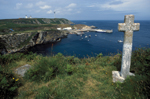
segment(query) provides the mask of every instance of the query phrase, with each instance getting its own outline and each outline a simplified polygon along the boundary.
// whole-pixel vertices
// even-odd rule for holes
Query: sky
[[[58,18],[65,18],[71,20],[123,20],[125,15],[133,14],[135,16],[135,20],[150,20],[150,0],[0,0],[0,19],[4,19],[21,18],[25,18],[25,15],[29,16],[28,17],[32,16],[34,18],[54,18],[54,11],[55,13],[55,17]]]

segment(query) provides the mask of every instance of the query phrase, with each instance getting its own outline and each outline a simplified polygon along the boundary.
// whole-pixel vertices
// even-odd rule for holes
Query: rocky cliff
[[[0,35],[0,54],[12,53],[15,52],[20,51],[24,51],[28,48],[38,44],[42,44],[50,42],[55,42],[60,38],[65,37],[63,36],[67,36],[67,31],[49,30],[51,31],[40,32],[26,33],[13,34],[5,35]]]

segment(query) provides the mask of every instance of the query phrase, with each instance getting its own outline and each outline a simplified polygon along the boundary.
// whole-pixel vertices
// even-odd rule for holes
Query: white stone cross
[[[133,35],[133,31],[138,31],[140,27],[140,23],[134,23],[134,15],[125,15],[124,23],[119,23],[118,26],[118,30],[120,31],[124,31],[124,37],[123,50],[122,61],[121,68],[121,72],[116,71],[112,71],[113,81],[114,82],[118,81],[123,82],[128,75],[130,76],[134,76],[134,74],[132,73],[130,73],[131,57],[132,53],[132,43]]]

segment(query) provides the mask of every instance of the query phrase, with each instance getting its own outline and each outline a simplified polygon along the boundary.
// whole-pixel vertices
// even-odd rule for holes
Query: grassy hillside
[[[41,30],[45,30],[56,29],[57,25],[62,24],[72,24],[72,22],[66,19],[60,18],[61,19],[56,18],[54,19],[38,18],[34,18],[30,19],[10,19],[0,20],[0,35],[11,33],[15,32],[15,33],[27,31],[31,30],[29,31]]]
[[[60,53],[54,56],[49,57],[45,57],[38,55],[30,53],[25,55],[20,53],[12,54],[8,55],[0,56],[0,85],[0,93],[1,99],[12,97],[15,99],[146,99],[150,98],[150,89],[149,85],[150,81],[150,49],[142,48],[133,52],[132,56],[131,71],[135,73],[136,77],[128,77],[124,83],[112,83],[112,70],[116,70],[120,71],[121,63],[121,55],[119,54],[112,56],[104,56],[100,54],[96,57],[92,57],[80,59],[76,57],[72,56],[64,56]],[[24,78],[20,77],[14,73],[14,69],[26,64],[32,65],[32,68],[27,71]]]

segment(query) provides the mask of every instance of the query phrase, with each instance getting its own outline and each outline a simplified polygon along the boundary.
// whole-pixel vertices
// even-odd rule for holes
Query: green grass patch
[[[57,25],[60,24],[61,24],[60,21],[64,23],[64,24],[68,24],[70,21],[66,19],[60,18],[62,19],[57,18],[59,19],[49,19],[37,18],[34,18],[30,19],[10,19],[0,20],[0,35],[4,35],[12,33],[18,33],[23,32],[28,30],[32,31],[30,30],[46,30],[43,28],[56,29]],[[11,29],[15,30],[13,31],[9,30]],[[38,24],[39,21],[41,24]],[[45,21],[45,22],[43,21],[44,19]]]
[[[29,99],[33,98],[38,99],[48,99],[46,98],[55,99],[89,99],[87,98],[94,99],[146,99],[150,97],[149,95],[150,89],[149,85],[150,71],[150,59],[149,61],[150,49],[148,48],[137,49],[137,50],[133,52],[132,56],[131,71],[135,73],[136,76],[132,77],[128,77],[123,83],[112,83],[112,70],[119,70],[121,65],[121,55],[119,54],[112,56],[103,56],[101,54],[95,57],[80,59],[76,57],[72,56],[65,56],[59,52],[57,55],[53,56],[46,57],[38,55],[31,53],[27,55],[18,53],[14,54],[1,56],[0,59],[5,62],[0,62],[3,71],[8,71],[8,73],[21,66],[25,64],[30,64],[32,67],[25,73],[25,77],[21,78],[14,74],[12,77],[19,78],[18,83],[22,83],[22,86],[14,87],[18,90],[18,94],[13,96],[16,99],[24,99],[29,98]],[[3,77],[3,84],[6,83],[6,79]],[[9,84],[9,86],[13,87],[13,85]],[[5,88],[8,89],[10,88]]]

